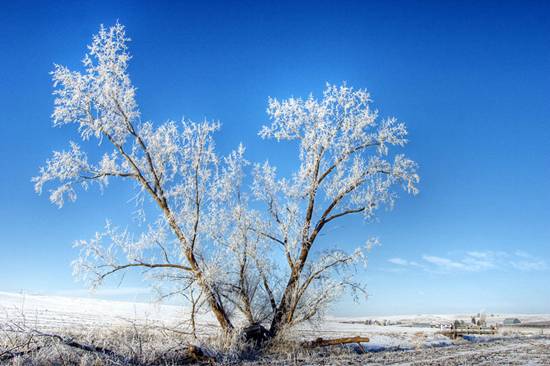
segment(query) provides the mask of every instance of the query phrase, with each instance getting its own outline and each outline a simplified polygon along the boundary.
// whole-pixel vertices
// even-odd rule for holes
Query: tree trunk
[[[185,250],[185,255],[191,267],[197,282],[206,296],[206,299],[210,307],[221,327],[225,332],[229,332],[234,328],[222,304],[216,296],[213,290],[209,285],[204,277],[193,250],[193,244]],[[182,246],[189,245],[186,238],[171,212],[168,205],[167,200],[163,197],[159,203],[169,224],[172,228],[175,234],[179,240]],[[198,219],[195,224],[195,234],[196,232],[198,223]]]
[[[282,327],[292,322],[294,315],[294,311],[296,308],[296,304],[300,299],[293,296],[299,281],[299,279],[307,259],[312,241],[308,240],[303,243],[299,258],[297,262],[292,269],[291,275],[288,282],[278,307],[273,318],[270,328],[270,333],[273,337],[280,331]],[[295,301],[295,304],[291,303]]]
[[[276,336],[277,334],[284,326],[292,321],[293,314],[288,314],[292,307],[291,302],[292,292],[294,291],[298,282],[299,277],[299,273],[294,270],[291,275],[288,282],[278,307],[277,308],[271,323],[269,332],[272,337]]]
[[[226,332],[230,331],[234,328],[222,304],[219,302],[214,293],[204,278],[201,270],[198,265],[197,261],[192,250],[188,249],[185,253],[188,260],[194,273],[196,279],[203,292],[206,296],[206,299],[211,309],[219,323],[222,329]]]
[[[233,326],[223,308],[215,299],[209,296],[208,301],[211,309],[223,330],[227,332],[233,329]]]

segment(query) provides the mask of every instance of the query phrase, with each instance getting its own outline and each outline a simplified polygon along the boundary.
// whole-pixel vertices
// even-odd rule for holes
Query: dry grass
[[[366,364],[378,365],[406,363],[413,365],[458,365],[469,364],[492,365],[500,364],[515,365],[522,365],[529,361],[539,364],[550,364],[550,337],[541,336],[501,338],[495,341],[483,343],[458,342],[454,345],[442,348],[418,347],[410,350],[358,353],[355,347],[329,347],[307,350],[300,347],[298,342],[290,340],[293,336],[287,335],[273,341],[270,348],[260,352],[242,341],[237,335],[225,336],[221,334],[208,336],[194,342],[192,337],[179,330],[157,328],[145,325],[116,326],[80,332],[74,329],[53,336],[28,327],[12,323],[9,327],[3,326],[0,337],[0,364],[13,365],[95,365],[179,365],[193,363],[229,365],[343,365]],[[204,350],[204,358],[190,358],[187,350],[192,343]],[[92,345],[98,349],[105,349],[110,352],[88,351],[67,345],[71,340],[81,345]],[[6,358],[21,352],[19,356]],[[422,339],[424,335],[418,334],[418,338]]]

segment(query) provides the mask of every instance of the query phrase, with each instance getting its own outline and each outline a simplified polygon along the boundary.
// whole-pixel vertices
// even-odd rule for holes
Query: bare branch
[[[114,268],[106,273],[100,275],[100,280],[101,280],[112,274],[125,269],[135,267],[140,267],[152,269],[157,268],[171,268],[178,269],[186,271],[192,271],[192,268],[190,267],[174,264],[167,263],[165,264],[160,264],[138,263],[131,263],[123,265],[113,265],[109,266]]]

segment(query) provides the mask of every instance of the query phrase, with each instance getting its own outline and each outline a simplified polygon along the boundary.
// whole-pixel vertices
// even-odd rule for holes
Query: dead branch
[[[60,336],[56,334],[52,334],[40,333],[40,335],[46,337],[50,337],[57,340],[64,345],[70,347],[93,353],[98,353],[102,355],[114,358],[127,364],[137,364],[134,361],[116,353],[116,352],[106,348],[89,344],[85,344],[77,342],[72,339],[65,338]]]
[[[0,361],[8,361],[14,358],[34,353],[40,350],[43,347],[37,347],[29,350],[14,352],[13,349],[0,353]]]
[[[113,358],[124,364],[132,365],[136,365],[136,362],[109,349],[91,344],[86,344],[80,343],[70,338],[63,337],[57,334],[51,334],[42,332],[35,329],[26,329],[26,326],[17,324],[13,324],[18,332],[27,333],[32,337],[40,337],[54,340],[66,346],[74,348],[93,353],[97,353],[105,357]],[[19,356],[23,356],[37,352],[41,347],[37,347],[26,351],[14,352],[9,351],[2,353],[0,360],[5,361]]]
[[[201,348],[191,345],[183,350],[176,350],[176,355],[168,359],[164,356],[154,362],[157,363],[166,363],[166,361],[177,361],[177,365],[182,365],[199,363],[203,363],[214,364],[216,360],[214,357],[207,355]]]
[[[369,337],[354,336],[356,337],[345,337],[341,338],[329,339],[318,338],[313,341],[302,342],[302,347],[307,348],[312,348],[329,346],[340,345],[346,344],[355,343],[359,344],[363,342],[369,342]]]

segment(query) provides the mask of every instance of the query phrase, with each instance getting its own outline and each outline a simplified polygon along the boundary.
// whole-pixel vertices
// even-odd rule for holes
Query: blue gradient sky
[[[480,311],[501,312],[550,312],[550,128],[550,7],[544,2],[413,2],[323,1],[301,2],[143,2],[133,1],[1,2],[0,11],[0,290],[83,295],[82,285],[73,281],[69,264],[77,252],[70,245],[75,239],[92,237],[108,217],[122,226],[131,222],[130,192],[116,183],[102,197],[95,191],[80,195],[80,200],[60,210],[34,193],[30,179],[54,149],[62,149],[75,134],[69,129],[51,129],[52,96],[49,72],[54,62],[77,69],[92,35],[101,23],[108,25],[120,20],[133,40],[131,72],[143,118],[159,122],[184,117],[218,119],[224,124],[217,140],[220,151],[225,153],[242,141],[251,160],[262,161],[267,158],[288,172],[294,151],[283,146],[261,141],[255,134],[266,119],[265,109],[268,95],[281,98],[321,93],[325,82],[341,83],[369,89],[382,115],[394,115],[408,124],[411,142],[405,152],[421,164],[421,194],[415,198],[403,197],[393,212],[382,212],[378,221],[367,225],[353,219],[340,223],[322,241],[350,247],[373,235],[380,237],[383,245],[371,251],[368,271],[358,274],[368,282],[370,300],[354,306],[347,297],[334,308],[335,314],[371,314]],[[140,300],[148,297],[137,276],[130,276],[120,289],[110,282],[97,296]]]

